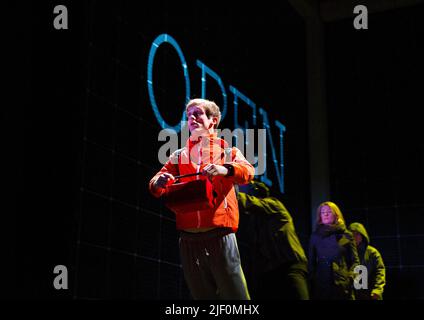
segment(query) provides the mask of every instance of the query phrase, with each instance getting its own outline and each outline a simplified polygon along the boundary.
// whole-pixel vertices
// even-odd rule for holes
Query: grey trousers
[[[227,228],[218,228],[202,233],[193,233],[181,232],[179,242],[181,260],[185,278],[190,291],[193,298],[197,300],[215,300],[219,299],[232,300],[250,300],[246,282],[241,265],[239,252],[236,237],[232,230]]]

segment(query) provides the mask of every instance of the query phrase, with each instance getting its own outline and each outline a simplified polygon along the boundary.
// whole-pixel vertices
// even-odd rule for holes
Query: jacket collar
[[[226,148],[228,147],[228,143],[224,140],[220,138],[217,137],[217,133],[215,131],[214,133],[206,135],[200,136],[196,139],[191,140],[194,137],[190,137],[187,141],[186,144],[189,148],[190,149],[199,143],[202,142],[203,147],[205,147],[213,144],[217,144],[222,148]]]

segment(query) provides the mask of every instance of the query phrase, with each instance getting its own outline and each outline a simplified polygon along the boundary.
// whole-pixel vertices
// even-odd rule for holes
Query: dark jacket
[[[353,281],[355,276],[353,270],[359,263],[358,255],[354,239],[352,233],[346,229],[345,225],[326,225],[320,224],[311,236],[309,250],[309,272],[311,279],[312,298],[317,299],[329,299],[352,300],[354,299]]]
[[[282,202],[273,197],[259,198],[240,192],[238,195],[240,209],[245,214],[250,215],[250,221],[256,230],[251,229],[250,240],[255,239],[255,243],[263,258],[266,262],[263,265],[263,271],[267,271],[275,268],[282,264],[303,262],[301,263],[307,263],[307,259],[305,253],[296,233],[292,218]]]
[[[372,294],[376,294],[381,300],[383,296],[384,287],[386,283],[385,278],[385,266],[381,255],[378,250],[370,245],[370,238],[364,226],[359,223],[352,223],[349,227],[350,231],[354,232],[355,231],[361,234],[363,238],[362,242],[358,248],[358,253],[361,265],[365,266],[367,268],[368,282],[368,289],[363,289],[355,290],[355,295],[358,300],[370,300]]]
[[[296,290],[290,291],[293,280],[289,276],[303,277],[306,293],[307,291],[307,258],[295,230],[293,219],[281,201],[274,197],[259,198],[239,191],[238,196],[240,212],[240,235],[239,239],[246,239],[248,251],[243,257],[243,268],[249,287],[249,291],[254,298],[267,299],[297,299],[298,294]],[[295,289],[304,289],[301,285]]]

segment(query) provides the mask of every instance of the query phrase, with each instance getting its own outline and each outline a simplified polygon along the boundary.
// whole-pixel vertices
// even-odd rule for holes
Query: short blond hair
[[[197,98],[198,99],[193,99],[188,102],[186,108],[186,114],[188,114],[189,107],[190,108],[194,106],[199,106],[203,108],[207,117],[209,118],[212,117],[216,117],[218,118],[217,122],[214,126],[215,130],[218,126],[220,122],[221,118],[221,114],[220,109],[215,102],[209,100]]]
[[[316,225],[322,224],[321,215],[321,208],[324,206],[329,206],[331,209],[335,217],[335,224],[340,225],[345,225],[345,221],[342,213],[338,206],[334,203],[329,201],[325,201],[318,206],[316,214]]]

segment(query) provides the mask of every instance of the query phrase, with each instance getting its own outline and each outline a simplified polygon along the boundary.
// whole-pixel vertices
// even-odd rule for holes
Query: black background
[[[178,265],[177,238],[172,214],[147,193],[146,183],[159,167],[156,159],[158,125],[148,101],[146,77],[148,51],[154,38],[161,33],[169,33],[177,40],[185,55],[189,67],[193,96],[200,96],[200,70],[194,65],[197,58],[219,73],[227,89],[229,111],[231,107],[230,83],[268,111],[269,119],[278,119],[288,127],[285,138],[286,192],[281,197],[294,218],[302,243],[306,246],[310,232],[309,203],[309,172],[307,109],[307,82],[305,23],[286,2],[279,5],[214,5],[158,2],[154,5],[126,2],[111,4],[95,1],[81,3],[65,1],[69,14],[69,30],[54,30],[54,2],[36,3],[21,12],[30,26],[19,32],[14,40],[18,61],[11,78],[14,108],[6,108],[4,133],[10,150],[4,179],[11,187],[5,195],[6,226],[4,235],[7,241],[6,297],[45,299],[79,298],[86,299],[116,298],[125,299],[184,299],[189,297]],[[348,222],[356,220],[364,223],[382,254],[388,268],[387,299],[422,298],[422,230],[423,198],[421,192],[424,158],[419,112],[423,99],[421,94],[423,67],[422,25],[423,7],[418,6],[370,15],[370,30],[360,33],[354,30],[350,19],[326,24],[327,95],[328,102],[331,181],[331,199],[340,205]],[[175,112],[175,102],[184,100],[182,80],[174,66],[179,63],[173,50],[159,58],[162,67],[158,72],[158,96],[170,123],[180,119],[181,112]],[[69,290],[55,290],[53,268],[60,263],[69,268]],[[230,116],[222,125],[233,125]],[[241,233],[240,251],[245,254]]]

